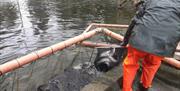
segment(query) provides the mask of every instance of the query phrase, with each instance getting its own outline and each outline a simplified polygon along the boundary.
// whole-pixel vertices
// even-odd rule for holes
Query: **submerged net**
[[[78,65],[80,63],[89,62],[90,55],[89,53],[93,50],[86,48],[74,46],[71,47],[66,49],[62,51],[49,56],[42,59],[40,59],[34,62],[23,67],[6,74],[1,77],[0,81],[1,81],[0,85],[1,91],[36,91],[38,87],[39,86],[43,84],[48,83],[49,80],[57,75],[62,74],[63,74],[65,70],[67,70],[71,69],[74,65]],[[92,56],[92,61],[94,57],[95,56]],[[71,75],[73,75],[72,73]]]
[[[122,77],[122,69],[121,65],[110,71],[106,73],[101,73],[97,72],[93,65],[97,52],[96,48],[91,48],[78,45],[73,45],[63,50],[43,58],[36,61],[30,64],[24,66],[20,68],[6,74],[0,77],[0,87],[1,91],[82,91],[96,91],[99,89],[98,91],[119,91],[121,83],[121,81],[117,82],[118,78]],[[153,91],[170,91],[168,90],[179,91],[180,89],[180,71],[168,65],[164,64],[163,64],[159,70],[153,84],[153,89],[156,89]],[[87,40],[93,41],[97,43],[101,42],[106,43],[118,43],[118,41],[111,38],[103,34],[98,35]],[[138,88],[137,83],[138,85],[138,81],[135,80],[135,84],[134,84],[133,88],[136,89]],[[138,74],[136,79],[140,79]],[[114,29],[110,29],[114,31],[116,30]],[[125,32],[121,32],[122,35]],[[106,88],[102,90],[101,90],[102,88]],[[96,89],[96,90],[92,90],[92,89]],[[101,85],[98,84],[100,83]],[[85,88],[86,90],[83,89]]]
[[[97,52],[95,48],[84,47],[79,45],[73,45],[63,50],[43,58],[36,61],[30,64],[24,66],[11,72],[7,73],[0,77],[0,87],[1,91],[39,91],[47,89],[50,89],[50,91],[79,91],[80,89],[81,88],[89,83],[98,76],[96,71],[93,65],[93,62],[96,56],[96,52]],[[105,34],[101,34],[88,40],[92,40],[96,42],[105,42],[107,43],[109,41],[105,41],[107,37],[102,35],[104,35]],[[62,82],[61,86],[56,87],[60,80],[61,83]],[[56,86],[47,86],[48,84],[50,85],[54,84],[55,82]],[[56,81],[52,80],[55,79],[58,78],[59,80],[54,80]],[[74,76],[74,81],[73,79]]]

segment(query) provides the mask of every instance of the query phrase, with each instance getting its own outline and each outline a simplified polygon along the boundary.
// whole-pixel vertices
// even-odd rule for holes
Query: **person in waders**
[[[180,0],[144,0],[143,6],[144,12],[142,17],[138,18],[135,19],[136,23],[132,30],[132,32],[129,38],[129,42],[128,48],[127,46],[128,51],[127,55],[123,63],[123,91],[133,91],[132,88],[132,84],[138,69],[139,69],[139,65],[138,63],[141,58],[142,60],[142,74],[140,79],[141,89],[143,91],[149,91],[152,89],[148,89],[151,87],[153,78],[154,78],[155,74],[160,66],[161,62],[164,57],[173,57],[175,50],[177,45],[180,40]]]

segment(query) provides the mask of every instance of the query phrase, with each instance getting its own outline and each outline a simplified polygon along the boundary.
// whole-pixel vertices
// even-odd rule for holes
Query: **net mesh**
[[[113,81],[117,80],[118,78],[122,77],[122,67],[119,67],[109,72],[105,73],[99,73],[95,71],[89,71],[88,75],[76,75],[76,73],[79,74],[85,74],[85,72],[73,72],[69,74],[66,73],[68,68],[69,69],[79,69],[78,67],[84,68],[81,66],[77,66],[84,63],[89,63],[93,65],[94,60],[96,56],[97,51],[96,48],[92,48],[86,47],[79,45],[73,45],[61,51],[57,52],[53,54],[37,60],[34,62],[26,65],[22,67],[11,72],[7,73],[0,77],[0,87],[1,91],[46,91],[41,89],[52,89],[47,91],[79,91],[86,85],[92,82],[99,82],[99,81],[104,84],[108,85],[111,87],[111,91],[115,91],[120,88],[119,87],[120,84],[116,83],[114,85]],[[158,73],[155,79],[155,84],[157,88],[155,89],[160,89],[164,91],[169,91],[166,87],[167,86],[174,91],[178,91],[179,89],[179,81],[177,80],[180,77],[179,70],[163,64],[158,72]],[[117,43],[118,45],[118,41],[109,37],[104,34],[99,34],[87,40],[92,41],[96,43],[102,42],[105,43]],[[64,86],[64,90],[63,87],[57,87],[59,89],[53,90],[55,87],[50,86],[47,84],[51,83],[56,84],[59,82],[56,81],[61,81],[60,83],[64,83],[65,84],[66,81],[71,80],[74,77],[78,76],[80,77],[75,80],[79,80],[79,82],[74,82],[75,87],[70,87],[66,85],[62,85],[60,86]],[[122,32],[116,31],[119,30],[125,30],[123,29],[113,29],[111,28],[110,30],[124,35],[124,31]],[[174,70],[169,73],[165,72],[165,70],[163,69],[170,70]],[[165,73],[169,78],[168,80],[164,75]],[[159,81],[159,79],[163,81],[163,85]],[[135,85],[134,87],[135,89],[139,86]],[[58,80],[56,79],[61,79],[62,78],[65,80]],[[79,83],[79,87],[75,86]],[[71,88],[73,89],[66,89],[67,87]],[[62,74],[67,74],[67,75],[62,76]],[[43,87],[39,89],[40,86]],[[161,89],[165,88],[165,90]],[[91,91],[90,88],[89,91]],[[68,75],[73,75],[71,76]],[[83,84],[80,83],[85,83]],[[165,84],[167,83],[168,85]]]
[[[73,45],[63,50],[48,56],[41,59],[36,60],[36,61],[26,65],[20,68],[6,74],[0,77],[0,84],[1,91],[36,91],[38,87],[39,86],[45,83],[48,83],[49,80],[56,76],[60,74],[63,74],[65,69],[71,68],[76,66],[82,63],[84,63],[88,62],[93,64],[94,58],[95,60],[96,54],[97,52],[95,48],[84,47],[79,45]],[[109,37],[103,35],[105,34],[98,34],[98,35],[92,38],[88,39],[88,41],[101,42],[110,43],[111,40],[113,40]]]

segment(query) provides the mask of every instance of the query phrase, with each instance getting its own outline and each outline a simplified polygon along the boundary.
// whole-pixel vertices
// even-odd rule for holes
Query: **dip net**
[[[122,71],[122,66],[121,64],[113,69],[106,73],[101,73],[96,70],[93,63],[95,59],[97,52],[96,48],[94,47],[88,47],[81,44],[81,42],[80,42],[55,53],[37,60],[18,69],[12,71],[1,76],[0,79],[0,87],[1,91],[119,91],[120,88],[122,84],[121,85]],[[175,91],[179,91],[180,89],[180,72],[179,70],[168,65],[163,63],[156,76],[153,82],[153,87],[154,91],[168,91],[172,90]],[[90,41],[94,43],[95,44],[101,43],[110,44],[117,44],[120,42],[110,37],[109,37],[102,33],[95,36],[85,41]],[[124,28],[120,29],[109,28],[109,30],[110,30],[122,35],[126,32],[119,32],[119,30],[125,30]],[[139,88],[138,87],[137,83],[138,85],[139,74],[138,74],[134,83],[135,83],[133,87],[135,89]],[[142,72],[140,68],[139,73]]]

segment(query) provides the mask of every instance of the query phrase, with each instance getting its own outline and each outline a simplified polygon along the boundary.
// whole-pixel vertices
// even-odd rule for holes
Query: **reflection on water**
[[[0,4],[0,55],[2,55],[8,53],[8,51],[12,51],[10,50],[16,47],[15,46],[17,45],[19,35],[21,31],[22,30],[18,29],[19,24],[17,10],[16,5],[10,2],[3,2],[1,3]]]
[[[86,28],[88,24],[93,22],[104,23],[121,23],[128,24],[129,20],[132,16],[132,10],[127,8],[119,12],[116,7],[116,0],[8,0],[5,2],[4,0],[0,0],[0,58],[1,62],[7,60],[8,60],[31,51],[48,46],[61,41],[79,34]]]

